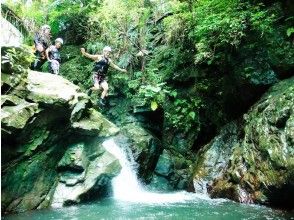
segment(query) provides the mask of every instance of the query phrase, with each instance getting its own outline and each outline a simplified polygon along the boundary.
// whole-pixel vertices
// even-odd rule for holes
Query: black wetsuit
[[[94,83],[96,83],[100,84],[106,79],[106,75],[109,67],[109,59],[104,57],[99,61],[97,61],[94,63],[94,67],[92,71],[93,73],[93,77]]]

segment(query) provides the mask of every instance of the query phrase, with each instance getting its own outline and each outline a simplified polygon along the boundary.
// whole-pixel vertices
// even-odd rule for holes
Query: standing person
[[[61,59],[59,50],[61,47],[63,43],[63,39],[59,38],[58,37],[55,41],[55,45],[52,45],[46,49],[46,57],[49,63],[49,72],[53,74],[59,74],[59,70]]]
[[[49,25],[43,25],[41,28],[41,30],[35,34],[34,40],[35,48],[35,61],[32,63],[31,68],[32,70],[36,70],[41,71],[42,64],[43,65],[46,61],[46,57],[45,52],[47,48],[51,45],[51,29]]]
[[[109,89],[106,76],[109,66],[110,66],[119,71],[127,73],[126,72],[128,71],[126,69],[122,69],[113,63],[113,61],[108,57],[110,57],[111,49],[109,46],[105,46],[103,50],[103,54],[102,55],[96,54],[98,55],[92,55],[88,53],[86,53],[84,48],[81,48],[81,51],[82,55],[95,61],[93,71],[92,69],[93,75],[94,86],[89,90],[99,90],[101,87],[103,90],[99,102],[101,105],[105,105],[105,98],[108,94],[108,89]]]

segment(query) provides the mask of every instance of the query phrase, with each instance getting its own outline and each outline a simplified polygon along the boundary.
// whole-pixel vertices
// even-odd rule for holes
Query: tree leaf
[[[194,120],[196,115],[195,112],[191,112],[190,111],[189,116]]]
[[[152,101],[151,104],[151,108],[154,112],[158,107],[158,105],[156,101]]]
[[[287,36],[290,37],[293,32],[294,34],[294,27],[290,27],[292,28],[288,28],[287,31]]]

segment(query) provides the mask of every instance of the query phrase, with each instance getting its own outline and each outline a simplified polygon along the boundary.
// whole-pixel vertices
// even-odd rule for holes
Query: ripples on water
[[[38,210],[15,215],[5,216],[2,220],[45,220],[49,219],[60,220],[95,220],[112,219],[116,220],[133,219],[151,220],[156,219],[175,219],[183,220],[187,219],[196,220],[234,220],[245,219],[243,220],[260,219],[271,220],[294,219],[294,215],[280,211],[276,211],[266,207],[254,205],[245,205],[222,199],[210,199],[208,196],[185,192],[165,193],[158,193],[147,191],[138,180],[136,174],[132,168],[132,163],[128,160],[125,152],[111,139],[104,142],[103,145],[107,150],[118,158],[122,166],[121,174],[112,180],[113,192],[113,198],[109,198],[83,205],[73,206],[65,208]]]
[[[158,204],[160,203],[143,203],[119,201],[112,198],[108,198],[101,201],[94,203],[64,208],[33,211],[20,214],[7,216],[1,219],[6,220],[45,220],[49,219],[60,220],[89,220],[116,219],[120,220],[127,219],[146,219],[150,220],[157,219],[177,219],[182,220],[186,219],[215,220],[234,220],[243,219],[249,220],[254,219],[275,220],[294,219],[294,215],[292,214],[274,210],[262,206],[241,204],[225,200],[213,199],[209,200],[197,199],[184,202],[168,203]]]

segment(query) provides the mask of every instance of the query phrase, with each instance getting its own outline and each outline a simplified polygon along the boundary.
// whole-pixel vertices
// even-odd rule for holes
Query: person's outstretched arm
[[[97,60],[98,59],[100,55],[92,55],[88,53],[86,53],[84,48],[81,48],[81,51],[82,55],[93,60]]]
[[[110,66],[117,70],[122,72],[127,73],[127,70],[125,69],[123,69],[114,64],[111,60],[110,62]]]

